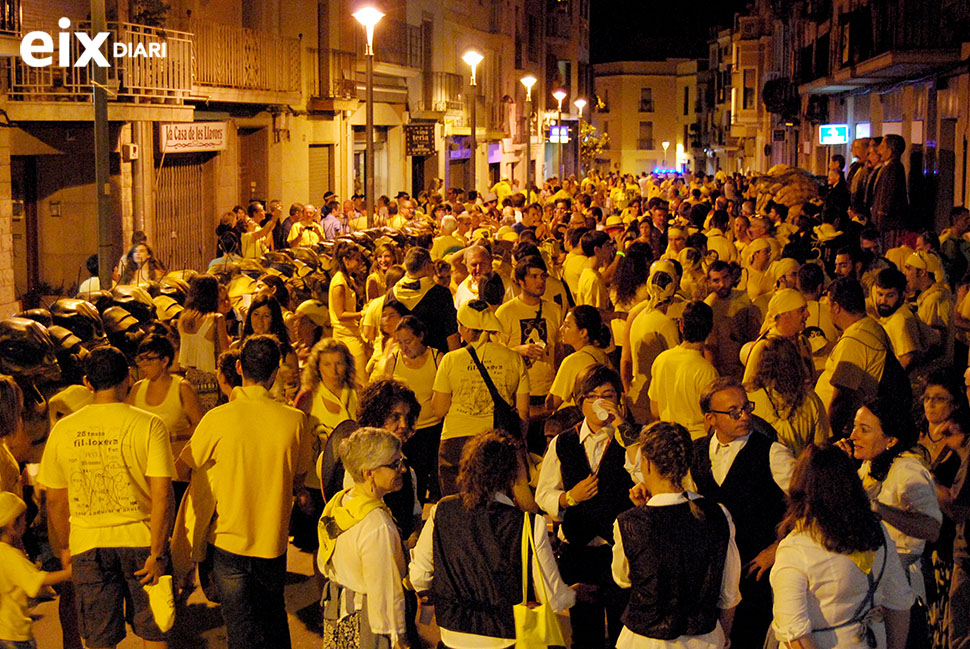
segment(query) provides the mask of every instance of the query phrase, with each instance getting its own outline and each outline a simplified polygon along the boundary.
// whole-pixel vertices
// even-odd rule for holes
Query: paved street
[[[319,603],[320,592],[312,576],[312,555],[297,550],[290,544],[288,552],[288,570],[286,590],[286,606],[290,624],[293,649],[318,649],[321,645]],[[188,599],[188,607],[180,613],[170,645],[171,649],[217,649],[226,647],[226,631],[217,605],[208,602],[199,588]],[[35,617],[34,629],[40,649],[62,649],[61,635],[56,601],[44,602],[33,609]],[[130,633],[118,647],[122,649],[141,649],[142,641]]]

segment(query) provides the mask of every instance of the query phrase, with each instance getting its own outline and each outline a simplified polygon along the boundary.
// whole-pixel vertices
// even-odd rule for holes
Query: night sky
[[[729,26],[735,11],[743,10],[746,3],[742,0],[689,0],[675,3],[668,0],[591,0],[591,27],[590,43],[592,63],[622,60],[662,60],[673,57],[707,57],[707,42],[713,25]]]

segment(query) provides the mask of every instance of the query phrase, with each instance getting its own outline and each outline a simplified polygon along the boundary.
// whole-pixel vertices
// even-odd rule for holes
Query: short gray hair
[[[390,463],[394,455],[401,450],[401,441],[397,436],[383,429],[368,427],[362,427],[341,442],[338,449],[345,471],[350,474],[355,483],[363,483],[363,471],[371,470]]]

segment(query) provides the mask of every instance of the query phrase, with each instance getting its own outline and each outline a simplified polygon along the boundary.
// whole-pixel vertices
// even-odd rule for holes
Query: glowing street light
[[[562,154],[562,104],[567,94],[564,90],[560,88],[553,92],[554,98],[558,101],[557,136],[557,152],[559,159],[559,178],[561,186],[565,183],[563,178],[564,174]]]
[[[668,141],[663,141],[661,144],[664,151],[664,167],[666,170],[667,164],[667,152],[669,145],[670,147],[670,142]]]
[[[526,118],[526,178],[525,182],[526,188],[526,196],[529,195],[531,185],[533,182],[532,173],[531,150],[531,136],[532,138],[531,125],[532,105],[531,90],[537,81],[536,77],[530,74],[523,77],[520,80],[527,92],[526,99],[528,106]]]
[[[470,149],[470,163],[471,189],[475,189],[477,180],[476,171],[477,143],[477,96],[476,69],[478,65],[484,59],[483,55],[474,50],[469,50],[463,53],[462,60],[471,67],[470,88],[470,101],[471,105],[470,114],[470,137],[469,141]]]
[[[582,98],[578,98],[573,102],[578,110],[579,120],[578,119],[577,142],[577,162],[578,174],[581,178],[583,171],[582,173],[581,151],[579,151],[581,144],[580,137],[581,139],[581,127],[583,112],[583,110],[587,104],[586,100]]]
[[[374,226],[374,199],[375,193],[374,160],[373,107],[373,60],[374,56],[373,45],[374,30],[377,24],[385,14],[373,7],[363,7],[352,15],[365,28],[367,44],[365,53],[366,65],[366,116],[365,137],[366,141],[365,158],[365,206],[368,229]]]

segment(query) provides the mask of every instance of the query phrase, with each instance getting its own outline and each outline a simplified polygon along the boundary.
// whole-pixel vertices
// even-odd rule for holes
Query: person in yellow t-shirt
[[[175,473],[169,434],[160,418],[123,402],[131,383],[125,355],[112,346],[93,350],[85,362],[85,383],[94,391],[93,403],[60,420],[52,430],[41,461],[38,482],[47,488],[50,522],[58,545],[64,565],[72,565],[78,605],[85,615],[81,633],[87,647],[113,647],[124,638],[126,608],[135,633],[146,641],[146,646],[164,646],[166,635],[159,630],[149,609],[148,595],[140,584],[155,584],[168,570],[168,538],[174,506],[172,477]]]
[[[25,514],[26,505],[20,497],[8,492],[0,492],[0,565],[4,566],[0,573],[0,647],[36,647],[32,626],[32,621],[28,611],[30,603],[28,599],[37,597],[42,587],[71,579],[71,568],[47,573],[39,569],[28,559],[23,550],[22,538],[27,526]]]
[[[594,364],[611,365],[605,350],[611,344],[611,333],[609,327],[604,324],[597,310],[589,305],[580,305],[573,308],[566,316],[560,331],[562,343],[571,347],[574,351],[565,358],[559,366],[546,400],[546,407],[551,410],[556,410],[563,406],[573,405],[572,396],[576,380],[588,367]]]
[[[602,231],[591,231],[582,236],[581,243],[583,253],[587,258],[587,264],[580,275],[575,298],[577,304],[585,304],[597,308],[604,317],[611,311],[611,303],[608,289],[601,271],[607,267],[613,259],[616,250],[615,245],[609,235]]]

